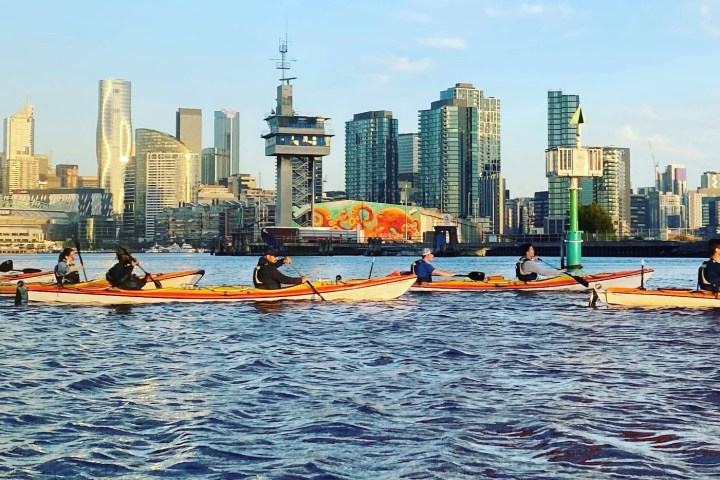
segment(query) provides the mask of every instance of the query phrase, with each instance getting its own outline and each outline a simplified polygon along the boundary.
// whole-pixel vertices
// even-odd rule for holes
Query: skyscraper
[[[230,160],[230,175],[240,174],[240,153],[239,155],[240,142],[239,113],[231,109],[222,109],[214,112],[214,148],[225,151],[224,155],[228,156]]]
[[[486,97],[483,91],[468,83],[460,83],[440,93],[441,100],[432,103],[430,110],[419,111],[420,165],[420,193],[421,203],[461,217],[483,217],[491,230],[496,233],[502,233],[504,226],[504,182],[500,175],[501,166],[500,149],[500,100],[493,97]]]
[[[182,202],[191,202],[196,200],[200,174],[200,155],[193,152],[175,137],[163,132],[147,129],[136,129],[136,153],[133,161],[128,166],[127,178],[134,180],[127,183],[127,197],[125,209],[125,216],[123,220],[124,234],[139,242],[150,242],[155,232],[155,220],[157,215],[163,208],[176,206]],[[129,217],[133,218],[133,223],[129,222]]]
[[[39,166],[35,154],[34,145],[35,141],[34,134],[35,121],[33,105],[26,104],[13,115],[5,119],[3,123],[4,155],[3,162],[0,166],[2,182],[0,182],[0,191],[5,194],[14,189],[23,188],[37,188],[39,177]]]
[[[133,134],[131,120],[131,85],[129,81],[111,78],[99,81],[99,100],[96,142],[98,169],[98,179],[101,187],[110,192],[113,197],[113,213],[121,216],[124,206],[124,180],[125,168],[133,153],[132,148]]]
[[[202,109],[179,108],[176,114],[176,138],[185,144],[189,148],[191,152],[201,155],[202,151]]]
[[[374,202],[391,203],[399,203],[398,178],[398,155],[397,144],[398,120],[394,119],[391,111],[372,111],[353,115],[353,120],[346,122],[345,131],[345,179],[348,198]]]
[[[560,91],[548,91],[547,98],[547,112],[548,150],[557,147],[574,147],[576,143],[577,125],[569,122],[580,104],[579,95],[570,95],[564,94]],[[544,223],[545,234],[557,234],[565,231],[564,224],[568,218],[569,202],[569,177],[548,177],[548,215]],[[585,187],[584,181],[580,183]]]
[[[630,173],[630,149],[617,147],[603,147],[602,151],[603,161],[603,176],[589,178],[593,184],[593,199],[612,219],[616,234],[625,235],[630,233],[631,220],[630,216],[631,212],[630,198],[631,194]]]

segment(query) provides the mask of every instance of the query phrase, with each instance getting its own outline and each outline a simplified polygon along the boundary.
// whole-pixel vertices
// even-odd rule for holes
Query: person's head
[[[278,253],[276,249],[271,247],[268,247],[265,251],[265,255],[264,253],[265,258],[271,261],[275,261]]]
[[[74,251],[72,248],[66,247],[60,252],[58,260],[59,262],[72,260],[74,256]]]
[[[116,255],[119,262],[124,264],[128,264],[132,263],[132,259],[130,254],[127,250],[123,249],[119,249],[116,251]]]
[[[422,259],[427,261],[431,261],[434,257],[434,255],[431,249],[427,248],[424,248],[422,252]]]
[[[524,243],[526,244],[522,244],[520,248],[521,252],[520,252],[523,257],[525,257],[529,258],[534,256],[535,252],[534,250],[534,246],[530,243]]]
[[[720,238],[714,238],[710,240],[709,240],[708,244],[709,248],[709,255],[712,256],[716,254],[717,249],[720,249]]]

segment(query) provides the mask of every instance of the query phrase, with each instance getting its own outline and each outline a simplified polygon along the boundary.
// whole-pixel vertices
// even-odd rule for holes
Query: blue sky
[[[559,89],[568,94],[579,94],[587,122],[583,129],[583,144],[631,147],[632,187],[652,185],[652,160],[649,142],[661,168],[670,163],[686,164],[690,189],[698,186],[701,172],[720,169],[720,139],[716,119],[720,104],[720,0],[689,0],[524,2],[471,0],[257,1],[41,1],[4,3],[0,55],[0,118],[11,116],[28,100],[35,108],[37,153],[52,152],[54,164],[77,163],[82,175],[96,175],[95,144],[98,80],[113,77],[132,81],[132,126],[175,133],[175,113],[178,107],[202,108],[204,146],[212,146],[212,112],[226,106],[241,112],[241,170],[260,177],[264,188],[274,188],[274,159],[264,156],[263,119],[274,106],[279,73],[275,68],[279,39],[288,34],[296,111],[331,117],[335,136],[331,154],[324,163],[328,190],[344,189],[344,125],[355,113],[390,109],[399,120],[401,132],[417,132],[417,112],[439,98],[439,92],[465,81],[502,101],[502,169],[512,196],[528,196],[547,187],[544,168],[547,90]]]

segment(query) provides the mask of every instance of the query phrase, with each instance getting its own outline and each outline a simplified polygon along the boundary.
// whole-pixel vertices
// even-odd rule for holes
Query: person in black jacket
[[[720,291],[720,238],[712,238],[708,243],[710,258],[703,263],[699,270],[698,277],[698,285],[700,289],[711,291],[717,293]]]
[[[106,280],[114,287],[127,290],[141,290],[147,282],[147,278],[140,278],[133,273],[134,267],[139,264],[126,250],[118,250],[117,255],[118,262],[106,273]]]
[[[264,256],[260,257],[253,273],[253,283],[256,288],[273,290],[282,288],[282,284],[296,285],[304,283],[308,280],[306,276],[296,277],[289,277],[280,272],[278,268],[287,263],[292,263],[290,256],[278,259],[276,250],[268,247]]]

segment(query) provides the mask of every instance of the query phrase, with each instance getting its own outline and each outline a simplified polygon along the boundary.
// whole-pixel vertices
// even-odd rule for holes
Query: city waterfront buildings
[[[176,114],[176,138],[185,144],[191,152],[200,155],[202,154],[202,110],[191,108],[179,108]]]
[[[35,155],[35,122],[33,106],[26,103],[13,115],[5,119],[3,123],[3,150],[4,154],[0,162],[0,193],[7,194],[16,189],[37,188],[39,184],[40,167],[38,159]]]
[[[98,120],[97,124],[96,143],[99,185],[110,192],[113,197],[113,213],[119,216],[123,213],[124,205],[124,182],[125,169],[133,153],[133,133],[131,119],[131,82],[124,80],[112,78],[99,81]]]

